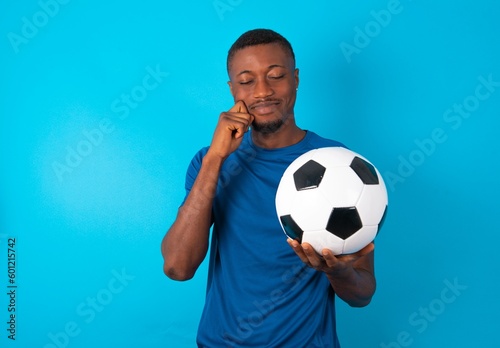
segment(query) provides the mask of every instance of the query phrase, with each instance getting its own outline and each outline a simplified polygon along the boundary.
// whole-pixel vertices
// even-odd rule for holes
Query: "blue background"
[[[206,267],[204,263],[192,281],[176,283],[163,276],[160,243],[182,199],[185,170],[194,153],[210,141],[219,113],[232,107],[225,68],[226,50],[242,32],[258,27],[272,28],[287,37],[294,47],[301,78],[296,110],[298,126],[343,142],[372,161],[382,173],[389,188],[390,210],[383,229],[377,238],[376,267],[379,288],[370,306],[356,310],[338,301],[338,330],[343,347],[498,347],[498,220],[498,145],[493,145],[500,125],[500,3],[492,0],[473,1],[377,0],[358,2],[233,0],[173,2],[146,0],[140,2],[47,0],[18,2],[4,1],[0,15],[0,229],[0,266],[0,339],[3,347],[193,347],[205,289]],[[16,341],[8,340],[7,238],[16,238]]]

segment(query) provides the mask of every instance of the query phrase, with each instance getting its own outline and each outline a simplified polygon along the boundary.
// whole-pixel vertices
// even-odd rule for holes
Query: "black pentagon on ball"
[[[386,206],[384,210],[384,212],[378,225],[377,231],[377,235],[376,233],[377,236],[384,223],[386,217],[387,211],[388,206]]]
[[[285,216],[280,216],[280,219],[284,229],[286,233],[289,237],[298,241],[301,242],[302,240],[303,231],[297,224],[291,216],[292,215],[283,215]]]
[[[379,184],[379,179],[375,169],[373,165],[361,158],[356,156],[351,162],[350,166],[357,174],[364,184],[368,185],[372,185]]]
[[[362,223],[358,212],[356,207],[342,207],[340,208],[334,208],[331,213],[326,228],[326,230],[332,233],[338,237],[345,240],[352,235],[362,228]]]
[[[320,164],[313,160],[310,160],[307,162],[294,172],[293,176],[294,178],[295,186],[298,191],[316,188],[318,187],[324,175],[326,168]]]

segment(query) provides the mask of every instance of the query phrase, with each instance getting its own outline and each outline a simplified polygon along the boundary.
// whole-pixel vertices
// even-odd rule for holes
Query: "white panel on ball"
[[[367,159],[348,149],[339,147],[328,147],[312,150],[298,157],[285,171],[280,181],[276,195],[276,209],[279,221],[286,235],[303,243],[308,241],[319,254],[326,247],[336,255],[356,252],[368,244],[376,237],[387,206],[387,190],[380,173]]]
[[[312,154],[314,160],[320,163],[328,163],[328,167],[344,167],[349,166],[351,162],[353,157],[353,153],[351,150],[341,147],[326,147],[321,149],[311,150]]]
[[[358,212],[364,225],[378,225],[382,217],[387,206],[387,193],[384,185],[365,185],[362,192],[360,196],[359,202],[357,204]]]
[[[323,249],[327,248],[332,251],[335,255],[342,254],[344,249],[345,241],[339,238],[334,235],[323,229],[318,231],[306,231],[303,236],[302,243],[306,242],[309,243],[318,254],[321,254]]]
[[[331,206],[326,198],[322,195],[320,191],[316,189],[302,191],[294,197],[293,205],[291,207],[290,213],[296,222],[304,231],[317,230],[324,230],[325,226],[324,222],[327,221],[331,212]]]
[[[352,170],[349,166],[345,167],[328,167],[324,177],[321,183],[321,189],[319,190],[326,198],[332,207],[348,207],[355,206],[358,201],[364,185],[358,176],[352,175]]]
[[[353,253],[359,251],[363,247],[367,245],[375,239],[378,230],[378,226],[365,226],[359,231],[347,239],[345,240],[344,247],[342,254],[348,254]]]

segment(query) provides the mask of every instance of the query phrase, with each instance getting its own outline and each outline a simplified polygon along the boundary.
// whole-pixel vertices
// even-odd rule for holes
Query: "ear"
[[[296,86],[295,85],[296,89],[297,89],[299,85],[299,70],[297,67],[294,72],[294,75]]]
[[[231,95],[234,97],[233,89],[232,87],[232,83],[233,82],[229,81],[227,83],[229,87]]]

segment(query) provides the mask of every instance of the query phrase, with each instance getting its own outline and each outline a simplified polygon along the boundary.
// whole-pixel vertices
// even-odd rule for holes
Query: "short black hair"
[[[247,47],[252,46],[264,44],[276,44],[280,45],[283,49],[289,53],[295,63],[295,56],[291,45],[289,41],[284,37],[278,33],[272,30],[268,29],[254,29],[246,32],[241,35],[233,44],[230,48],[228,52],[227,59],[227,69],[229,74],[230,64],[234,56],[237,51]]]

